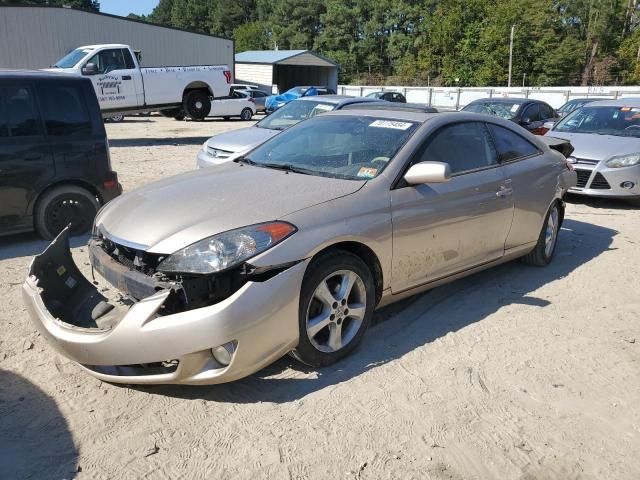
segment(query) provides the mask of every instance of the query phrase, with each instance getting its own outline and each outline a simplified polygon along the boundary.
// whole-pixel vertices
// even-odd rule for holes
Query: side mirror
[[[531,123],[531,119],[528,117],[526,117],[522,119],[521,122],[522,125],[530,125]]]
[[[553,128],[556,122],[552,121],[548,121],[543,124],[543,128],[549,130]]]
[[[404,180],[410,185],[418,185],[428,183],[444,183],[450,180],[451,175],[449,163],[439,162],[421,162],[411,166],[404,176]]]
[[[88,63],[81,69],[81,73],[88,76],[95,75],[98,73],[98,69],[95,63]]]

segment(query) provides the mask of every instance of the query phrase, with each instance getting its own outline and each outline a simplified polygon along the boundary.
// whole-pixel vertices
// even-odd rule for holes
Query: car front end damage
[[[104,236],[93,237],[88,244],[92,269],[126,297],[125,301],[110,300],[103,295],[95,281],[89,281],[74,263],[69,247],[68,233],[65,229],[32,263],[23,288],[23,295],[30,315],[39,331],[58,352],[78,363],[92,375],[108,382],[137,384],[215,384],[239,379],[257,371],[290,351],[298,342],[299,289],[308,261],[303,260],[267,268],[256,268],[245,262],[215,274],[169,274],[156,270],[163,257],[117,243]]]

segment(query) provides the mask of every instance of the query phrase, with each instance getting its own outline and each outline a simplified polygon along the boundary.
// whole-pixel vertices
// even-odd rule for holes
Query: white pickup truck
[[[227,65],[213,66],[207,65],[140,68],[138,58],[129,46],[120,44],[103,44],[79,47],[69,53],[53,65],[48,71],[87,76],[91,79],[104,117],[110,117],[117,114],[156,111],[183,111],[193,119],[204,119],[211,111],[211,98],[228,97],[231,83],[231,73]]]

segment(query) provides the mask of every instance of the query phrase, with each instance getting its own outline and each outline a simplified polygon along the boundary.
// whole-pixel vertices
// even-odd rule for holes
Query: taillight
[[[231,72],[228,70],[223,72],[225,76],[227,84],[231,84]]]
[[[108,189],[112,189],[116,188],[118,184],[116,180],[112,179],[111,180],[107,180],[103,182],[103,187],[108,190]]]

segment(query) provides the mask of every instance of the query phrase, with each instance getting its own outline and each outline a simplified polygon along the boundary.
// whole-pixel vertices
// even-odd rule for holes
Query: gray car
[[[380,102],[369,98],[334,95],[304,97],[290,102],[269,115],[254,126],[223,133],[212,137],[204,143],[197,155],[197,167],[202,168],[227,162],[236,159],[275,135],[305,119],[310,118],[318,114],[341,109],[348,105]]]
[[[316,368],[328,365],[347,355],[361,342],[376,308],[518,257],[541,267],[552,261],[564,213],[563,194],[577,181],[562,155],[515,124],[492,116],[460,113],[428,114],[398,111],[337,111],[305,120],[253,150],[238,161],[161,180],[128,193],[108,204],[99,212],[88,248],[93,270],[129,299],[128,303],[103,297],[103,288],[84,278],[72,260],[66,230],[32,262],[23,290],[28,311],[41,334],[52,346],[96,377],[108,382],[208,384],[232,381],[257,371],[287,353]],[[565,147],[550,139],[554,148]]]
[[[572,112],[552,127],[546,135],[569,140],[575,150],[569,160],[574,166],[577,173],[577,185],[569,191],[573,194],[625,199],[636,205],[640,205],[640,99],[628,98],[629,99],[594,101]]]

